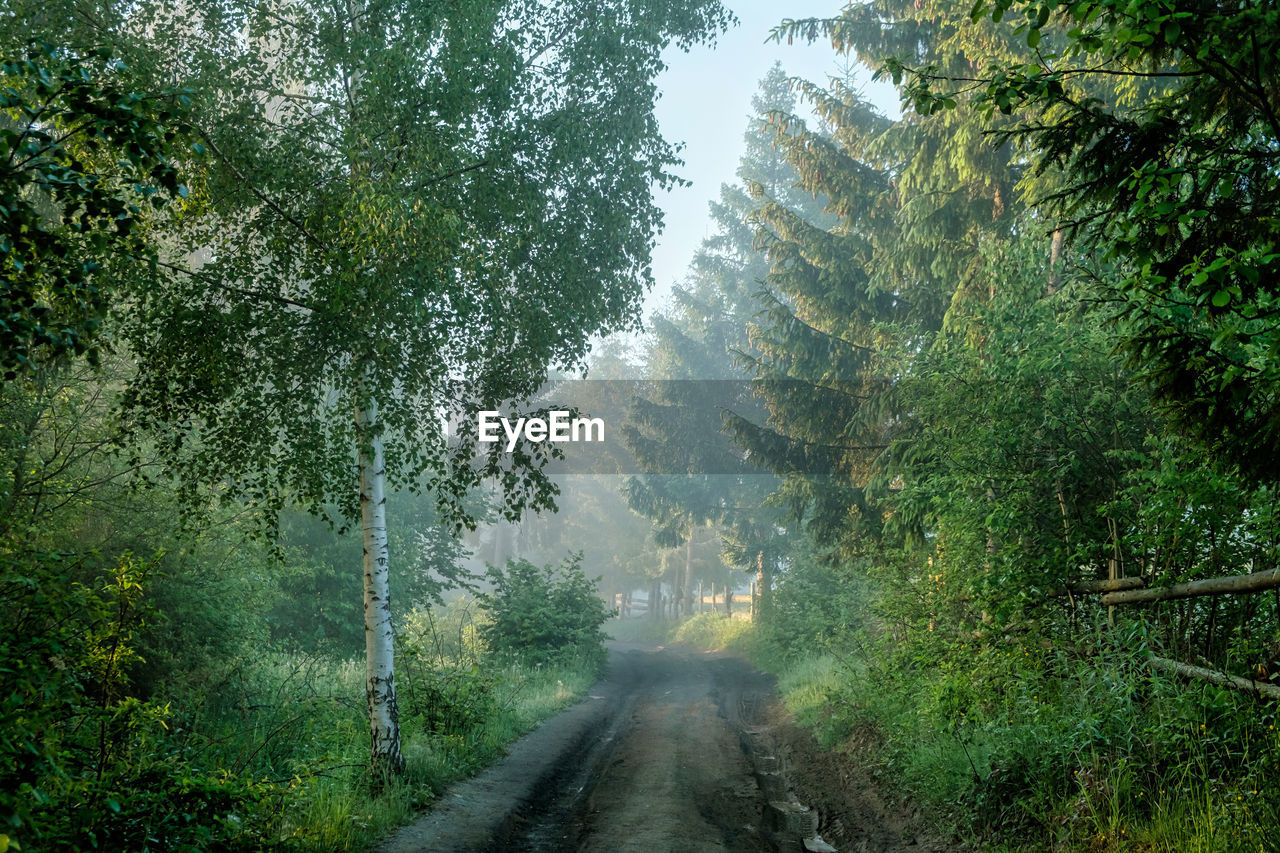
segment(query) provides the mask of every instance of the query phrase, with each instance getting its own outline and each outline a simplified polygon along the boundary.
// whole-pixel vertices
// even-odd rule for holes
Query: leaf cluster
[[[147,91],[107,47],[82,56],[48,43],[32,43],[24,51],[7,44],[0,60],[0,284],[0,368],[7,382],[36,370],[39,362],[80,355],[96,360],[107,310],[128,292],[129,279],[155,274],[156,244],[148,230],[156,212],[188,195],[175,160],[185,147],[184,118],[191,102],[189,89]]]

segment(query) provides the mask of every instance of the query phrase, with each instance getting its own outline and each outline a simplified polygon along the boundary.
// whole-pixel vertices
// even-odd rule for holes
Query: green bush
[[[409,676],[402,681],[404,688],[399,696],[402,715],[406,722],[411,721],[431,734],[465,736],[479,728],[497,712],[497,701],[494,676],[478,666],[445,665],[408,668],[402,665],[402,672]]]
[[[581,568],[581,553],[569,557],[558,566],[537,566],[526,560],[510,560],[504,568],[490,566],[486,575],[494,589],[479,596],[480,604],[491,620],[480,628],[481,634],[492,653],[515,655],[535,664],[562,658],[566,655],[587,654],[602,663],[606,636],[601,626],[614,615],[597,595],[597,580],[588,579]]]
[[[0,849],[49,850],[132,850],[265,849],[275,844],[268,786],[247,775],[234,774],[191,746],[191,738],[169,700],[137,697],[128,672],[141,661],[136,643],[151,613],[147,599],[153,564],[124,553],[113,565],[73,560],[56,553],[27,554],[27,560],[0,559],[0,599],[6,606],[11,628],[0,639],[0,790]],[[76,570],[84,582],[66,578]]]

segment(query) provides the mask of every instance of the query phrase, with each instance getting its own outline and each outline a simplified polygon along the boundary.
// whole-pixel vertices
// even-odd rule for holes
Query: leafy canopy
[[[650,188],[674,183],[675,150],[660,136],[653,113],[661,51],[670,41],[687,48],[726,24],[730,15],[717,3],[547,3],[512,0],[445,4],[376,0],[355,8],[345,3],[234,3],[179,11],[157,3],[139,13],[185,62],[208,97],[193,122],[212,159],[178,225],[185,269],[143,297],[126,331],[141,361],[130,405],[134,425],[159,435],[188,483],[230,480],[228,492],[277,509],[288,496],[319,514],[355,517],[351,453],[360,438],[351,413],[377,401],[391,487],[425,487],[454,526],[474,523],[463,498],[488,476],[500,482],[509,511],[549,506],[553,489],[524,449],[504,462],[498,449],[475,465],[475,410],[533,393],[551,363],[581,363],[590,335],[632,326],[649,275],[649,251],[661,219]],[[459,426],[452,444],[441,425]]]

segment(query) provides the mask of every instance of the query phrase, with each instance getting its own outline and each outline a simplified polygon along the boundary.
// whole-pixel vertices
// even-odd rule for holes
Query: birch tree
[[[151,32],[166,34],[172,69],[205,93],[192,126],[209,161],[177,226],[178,244],[165,285],[144,293],[126,320],[126,334],[139,359],[139,376],[129,400],[133,426],[160,436],[192,496],[201,484],[226,483],[225,494],[261,507],[268,518],[290,501],[343,524],[360,520],[365,542],[364,596],[371,753],[375,773],[400,770],[384,506],[388,488],[422,489],[456,529],[475,525],[463,498],[487,477],[499,482],[508,516],[551,505],[554,491],[531,451],[475,459],[475,410],[533,393],[552,364],[580,365],[590,336],[631,327],[650,274],[648,256],[660,219],[650,189],[675,183],[676,150],[659,135],[653,109],[662,48],[707,40],[730,19],[718,2],[599,0],[550,4],[513,0],[436,4],[382,0],[353,5],[342,2],[219,3],[174,12],[157,3],[139,18]],[[460,424],[457,440],[446,440],[443,423]]]

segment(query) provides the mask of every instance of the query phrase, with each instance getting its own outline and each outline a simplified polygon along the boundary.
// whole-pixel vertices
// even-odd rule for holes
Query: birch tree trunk
[[[389,598],[389,561],[386,518],[385,467],[382,438],[379,433],[377,402],[371,399],[366,408],[356,412],[360,497],[363,549],[363,601],[366,643],[366,696],[369,713],[371,744],[371,768],[375,778],[401,772],[404,766],[401,748],[394,678],[394,637]]]

